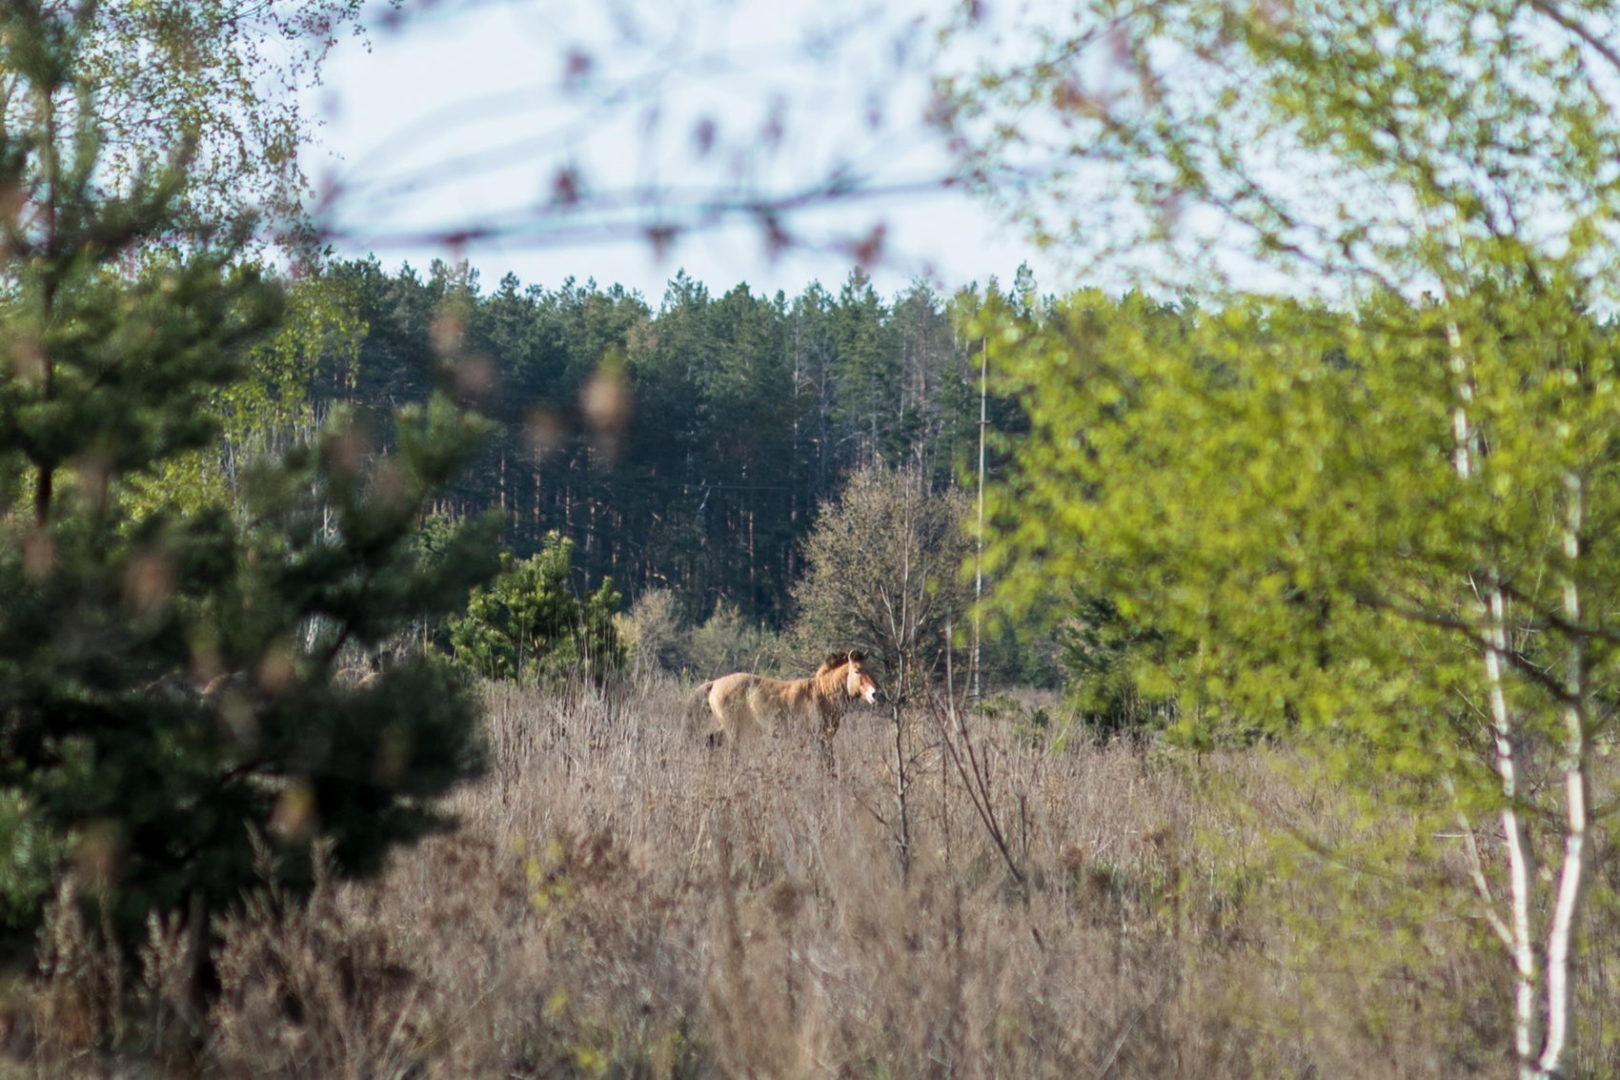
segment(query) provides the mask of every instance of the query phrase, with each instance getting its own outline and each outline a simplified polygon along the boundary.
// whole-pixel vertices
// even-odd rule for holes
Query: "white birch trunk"
[[[1538,1076],[1555,1076],[1561,1068],[1569,1029],[1569,961],[1577,916],[1585,883],[1589,849],[1590,794],[1588,784],[1589,746],[1586,726],[1584,641],[1576,629],[1581,616],[1579,591],[1574,570],[1581,554],[1580,536],[1584,511],[1584,494],[1580,479],[1572,473],[1565,476],[1566,511],[1562,545],[1568,564],[1563,583],[1563,617],[1570,627],[1563,715],[1565,741],[1562,768],[1565,793],[1564,852],[1546,947],[1546,1035],[1537,1064]]]
[[[1536,955],[1531,923],[1535,871],[1528,831],[1516,805],[1521,793],[1515,737],[1515,721],[1506,699],[1502,668],[1508,647],[1506,600],[1493,567],[1486,581],[1476,588],[1486,621],[1484,661],[1496,770],[1503,800],[1501,823],[1508,864],[1508,947],[1513,964],[1514,1044],[1521,1080],[1534,1080],[1542,1074],[1537,1063],[1540,1017],[1537,999]],[[1454,322],[1447,325],[1451,369],[1457,385],[1457,404],[1453,412],[1454,466],[1460,480],[1467,482],[1474,477],[1479,442],[1468,411],[1474,397],[1459,330]]]
[[[1507,705],[1502,676],[1503,657],[1507,647],[1505,600],[1498,584],[1493,581],[1487,584],[1487,645],[1484,657],[1495,749],[1495,760],[1503,801],[1501,820],[1509,871],[1509,925],[1514,976],[1514,1039],[1521,1077],[1538,1077],[1534,1064],[1540,1024],[1537,1003],[1537,978],[1534,936],[1531,921],[1535,868],[1527,828],[1517,806],[1521,791],[1513,715]]]

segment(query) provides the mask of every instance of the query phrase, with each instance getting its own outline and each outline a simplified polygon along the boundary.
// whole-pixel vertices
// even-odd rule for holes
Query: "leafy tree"
[[[932,493],[918,472],[866,468],[855,473],[837,499],[825,505],[805,546],[806,575],[793,590],[799,613],[792,632],[807,657],[824,655],[829,648],[857,648],[878,655],[899,696],[931,672],[950,644],[949,628],[964,626],[968,595],[957,576],[969,551],[963,526],[968,503],[960,492]]]
[[[569,584],[573,550],[572,542],[553,533],[539,552],[520,563],[503,554],[502,571],[488,586],[472,590],[465,616],[451,621],[450,638],[456,661],[484,678],[507,678],[525,682],[583,671],[599,681],[623,666],[627,657],[612,616],[621,598],[608,579],[584,599],[575,595]]]
[[[340,280],[326,276],[278,283],[286,305],[274,331],[247,348],[237,377],[210,392],[201,406],[218,425],[221,436],[205,446],[167,458],[147,477],[132,477],[130,497],[136,506],[151,509],[164,505],[189,511],[220,504],[241,504],[243,480],[259,461],[277,458],[295,444],[314,438],[319,428],[314,390],[322,364],[344,377],[351,377],[367,327],[355,315],[354,300]]]
[[[1178,646],[1149,667],[1183,699],[1183,723],[1237,718],[1306,740],[1341,777],[1403,791],[1452,817],[1474,910],[1505,948],[1512,1051],[1523,1078],[1577,1073],[1578,918],[1594,877],[1601,778],[1594,747],[1612,729],[1619,566],[1608,538],[1620,501],[1614,470],[1617,363],[1612,333],[1590,314],[1617,299],[1613,245],[1620,195],[1611,178],[1620,140],[1613,103],[1616,15],[1607,5],[1454,1],[1407,5],[1335,0],[1286,5],[1170,1],[1083,4],[1073,32],[1043,36],[1035,64],[979,73],[946,111],[986,165],[1056,152],[1050,195],[1061,198],[1077,181],[1124,193],[1135,206],[1034,200],[1024,208],[1042,231],[1097,251],[1185,256],[1215,280],[1241,272],[1357,298],[1337,310],[1247,296],[1196,314],[1181,338],[1113,316],[1083,296],[1036,320],[998,314],[985,329],[1034,426],[1003,496],[999,556],[1024,596],[1051,578],[1078,580]],[[1111,49],[1087,68],[1092,42]],[[1020,123],[1006,115],[1040,102]]]
[[[0,664],[0,865],[28,864],[35,881],[71,868],[78,885],[100,894],[118,929],[134,930],[151,910],[189,912],[200,935],[210,908],[235,899],[255,880],[248,834],[259,833],[279,856],[290,885],[307,879],[309,840],[328,835],[342,873],[373,871],[392,845],[446,824],[430,800],[482,768],[476,699],[454,672],[426,657],[406,658],[366,686],[342,686],[331,678],[340,653],[384,640],[415,614],[455,605],[494,568],[490,523],[469,523],[452,540],[457,555],[424,572],[409,542],[422,511],[473,452],[486,427],[441,396],[398,415],[396,451],[383,460],[369,454],[364,432],[339,415],[317,440],[244,472],[239,499],[162,499],[146,481],[219,437],[217,402],[243,374],[246,353],[273,333],[284,310],[284,291],[240,258],[247,232],[198,233],[183,253],[143,260],[150,247],[172,240],[192,189],[185,146],[166,163],[126,175],[103,165],[96,26],[86,9],[13,3],[0,8],[0,49],[16,94],[0,144],[0,187],[17,194],[0,207],[4,289],[0,305]],[[9,915],[24,926],[37,913],[36,899],[9,894]]]
[[[78,0],[32,0],[17,6],[72,28],[79,44],[75,62],[83,85],[95,87],[103,174],[119,183],[161,167],[173,147],[188,143],[192,148],[186,186],[175,194],[167,242],[180,233],[207,231],[252,209],[276,225],[280,241],[296,241],[306,250],[312,235],[301,219],[308,184],[300,166],[300,150],[310,142],[315,122],[305,111],[303,92],[320,84],[323,64],[344,33],[363,34],[359,16],[366,0],[150,0],[138,3],[101,3]],[[25,94],[7,96],[6,120],[30,110],[26,93],[40,88],[25,78],[13,81]]]

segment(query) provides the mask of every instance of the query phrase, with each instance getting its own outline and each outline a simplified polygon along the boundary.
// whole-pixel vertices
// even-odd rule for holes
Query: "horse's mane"
[[[823,661],[811,679],[820,695],[827,699],[841,701],[845,695],[841,694],[841,680],[832,678],[833,674],[849,664],[862,664],[865,660],[865,653],[858,651],[829,654]]]

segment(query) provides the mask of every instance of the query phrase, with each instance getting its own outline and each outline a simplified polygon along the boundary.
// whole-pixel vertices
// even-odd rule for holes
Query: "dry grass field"
[[[221,924],[220,996],[206,1016],[193,1015],[171,984],[179,942],[160,925],[137,970],[99,959],[71,918],[56,920],[48,976],[10,992],[4,1014],[5,1075],[301,1077],[661,1077],[1374,1078],[1507,1076],[1499,959],[1456,897],[1467,897],[1443,854],[1421,881],[1298,856],[1291,821],[1330,841],[1423,828],[1394,808],[1370,820],[1329,788],[1291,778],[1283,760],[1261,752],[1203,758],[1127,743],[1046,748],[1008,720],[974,720],[969,736],[919,711],[899,735],[906,783],[902,811],[894,729],[885,711],[853,711],[839,736],[836,776],[809,749],[778,741],[741,756],[707,750],[685,720],[686,690],[650,681],[628,691],[489,690],[493,771],[453,800],[463,827],[398,855],[382,879],[321,887],[308,909],[284,904],[270,891]],[[1588,1023],[1579,1037],[1584,1076],[1618,1076],[1613,869],[1597,889],[1582,991]]]

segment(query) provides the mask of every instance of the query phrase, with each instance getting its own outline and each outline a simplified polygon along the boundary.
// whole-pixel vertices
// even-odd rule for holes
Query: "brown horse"
[[[865,667],[865,654],[855,651],[829,655],[812,676],[795,680],[780,680],[742,672],[729,674],[703,684],[697,693],[706,700],[715,723],[708,736],[711,746],[729,740],[739,743],[762,735],[791,730],[818,738],[825,759],[831,763],[831,738],[836,734],[848,705],[857,700],[875,703],[883,693]]]

